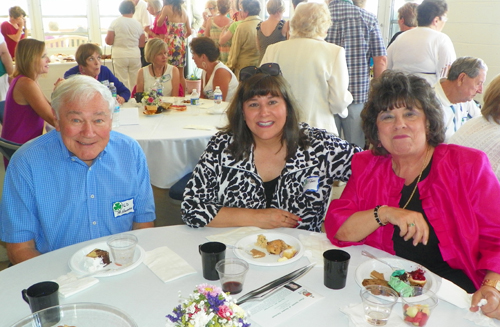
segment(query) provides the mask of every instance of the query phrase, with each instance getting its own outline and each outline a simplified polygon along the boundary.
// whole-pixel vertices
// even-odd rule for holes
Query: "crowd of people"
[[[181,208],[182,220],[192,228],[251,226],[263,228],[299,228],[317,232],[325,231],[329,240],[339,247],[367,244],[422,265],[472,294],[471,309],[500,320],[500,207],[493,205],[500,196],[500,156],[498,152],[500,128],[500,75],[492,80],[485,92],[482,108],[473,98],[482,92],[489,68],[483,60],[468,56],[457,58],[452,41],[442,30],[446,23],[448,7],[444,0],[424,0],[421,4],[407,3],[398,12],[400,30],[386,48],[376,16],[363,9],[363,1],[332,0],[327,3],[294,3],[295,13],[289,21],[283,21],[284,5],[282,0],[267,1],[268,20],[260,21],[261,6],[258,0],[208,0],[200,31],[193,28],[182,0],[147,0],[122,1],[119,16],[110,26],[104,42],[113,47],[114,73],[101,63],[102,49],[91,42],[78,46],[75,56],[78,65],[68,70],[55,86],[50,103],[42,94],[37,78],[48,71],[49,59],[43,42],[27,38],[23,10],[12,8],[5,45],[0,37],[0,57],[5,68],[0,70],[0,97],[4,87],[6,98],[2,138],[25,144],[14,154],[6,172],[0,212],[0,239],[6,242],[10,261],[15,264],[66,245],[111,234],[154,226],[154,204],[145,156],[136,141],[111,130],[113,98],[102,82],[115,83],[118,103],[128,102],[133,88],[140,94],[161,81],[165,94],[177,96],[185,92],[184,73],[188,49],[197,68],[201,69],[201,97],[212,98],[217,85],[228,104],[226,125],[212,137],[187,183]],[[348,182],[340,198],[329,202],[334,181]],[[488,302],[479,309],[478,304],[483,297]],[[46,191],[57,187],[57,195]],[[52,127],[44,135],[44,125]]]

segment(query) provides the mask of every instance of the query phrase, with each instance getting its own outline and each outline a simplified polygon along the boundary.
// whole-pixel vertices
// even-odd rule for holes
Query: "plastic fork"
[[[383,260],[366,251],[363,250],[361,253],[363,255],[372,259],[374,259],[390,267],[393,271],[397,270],[401,270],[402,268],[394,266]]]

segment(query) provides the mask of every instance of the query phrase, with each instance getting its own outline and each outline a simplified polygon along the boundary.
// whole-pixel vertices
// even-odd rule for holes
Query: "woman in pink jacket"
[[[388,70],[372,82],[369,99],[362,113],[363,129],[373,149],[355,155],[352,160],[352,174],[340,199],[333,201],[326,216],[325,227],[328,237],[334,245],[343,246],[366,244],[418,263],[474,294],[471,305],[471,311],[478,311],[478,303],[483,297],[489,302],[480,308],[487,316],[500,318],[500,207],[497,202],[500,197],[500,185],[485,154],[476,150],[458,146],[442,144],[444,137],[442,112],[430,85],[422,78]]]

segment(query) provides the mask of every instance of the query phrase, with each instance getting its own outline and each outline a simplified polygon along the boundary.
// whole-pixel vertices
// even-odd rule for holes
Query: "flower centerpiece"
[[[166,316],[167,320],[166,326],[185,327],[247,327],[251,325],[245,320],[246,315],[243,309],[236,304],[232,298],[218,287],[206,284],[202,284],[197,286],[194,292],[178,306],[174,308],[172,314]]]

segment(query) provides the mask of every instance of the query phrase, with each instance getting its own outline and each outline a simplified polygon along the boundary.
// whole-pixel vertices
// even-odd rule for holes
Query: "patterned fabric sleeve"
[[[219,156],[220,152],[214,149],[225,148],[226,142],[221,142],[217,145],[217,140],[219,133],[209,141],[205,151],[202,155],[198,163],[193,172],[193,174],[186,186],[183,197],[184,199],[181,205],[181,212],[183,221],[189,226],[194,228],[203,227],[209,223],[217,214],[222,207],[218,200],[219,182],[216,172],[221,170]]]

